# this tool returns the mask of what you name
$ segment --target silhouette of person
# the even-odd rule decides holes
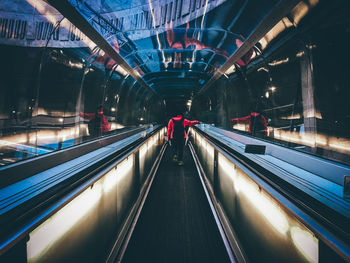
[[[232,121],[230,122],[237,123],[249,124],[249,127],[248,132],[255,136],[267,136],[267,121],[265,117],[259,112],[258,112],[251,110],[251,113],[247,116],[238,118],[234,118],[230,120]]]
[[[88,125],[90,137],[97,137],[102,135],[110,130],[109,127],[109,123],[107,119],[103,113],[103,106],[99,105],[101,106],[98,106],[95,113],[84,113],[80,112],[80,116],[83,118],[90,120],[89,124]]]

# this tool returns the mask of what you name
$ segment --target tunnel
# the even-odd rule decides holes
[[[253,262],[350,262],[350,47],[350,6],[347,0],[34,0],[1,0],[0,9],[0,262],[8,263],[27,262],[156,263]]]

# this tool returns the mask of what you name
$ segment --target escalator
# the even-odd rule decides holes
[[[121,262],[231,262],[212,213],[207,199],[199,178],[194,161],[187,146],[184,151],[184,166],[181,167],[172,161],[171,149],[168,147],[165,153],[133,233]]]

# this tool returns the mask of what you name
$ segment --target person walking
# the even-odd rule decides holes
[[[184,164],[183,159],[183,150],[185,142],[186,137],[187,139],[186,127],[201,123],[198,121],[191,121],[184,118],[182,114],[178,114],[176,117],[172,117],[169,121],[168,123],[167,136],[167,140],[172,142],[171,143],[171,144],[173,152],[173,160],[174,162],[178,162],[178,165],[181,166]]]

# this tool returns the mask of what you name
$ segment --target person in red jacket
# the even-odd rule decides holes
[[[80,113],[80,117],[90,120],[89,124],[88,125],[90,137],[97,137],[102,135],[110,130],[109,127],[109,123],[107,119],[103,113],[103,107],[99,106],[96,111],[95,113]]]
[[[168,124],[167,135],[167,141],[171,140],[172,144],[173,154],[173,161],[178,161],[178,165],[182,166],[184,164],[183,161],[183,150],[186,137],[187,139],[186,127],[201,123],[198,121],[190,121],[184,118],[182,114],[180,114],[175,117],[173,117],[169,120]]]
[[[252,135],[261,136],[267,136],[267,123],[266,119],[261,113],[257,112],[251,111],[250,115],[243,117],[231,119],[231,122],[236,123],[238,123],[249,124],[249,128],[248,132],[252,134]]]

